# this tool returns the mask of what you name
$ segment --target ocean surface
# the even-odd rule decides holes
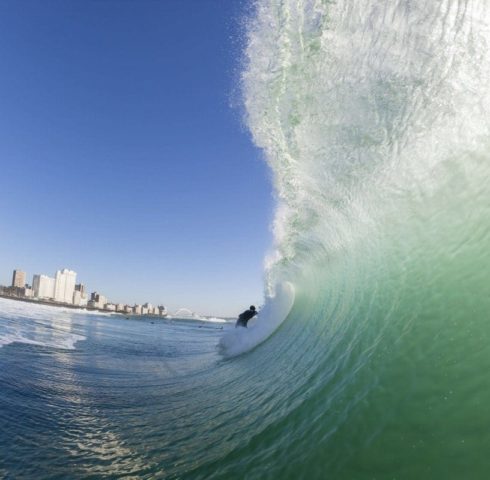
[[[245,121],[271,170],[277,199],[273,245],[265,260],[265,299],[258,319],[244,332],[231,325],[198,321],[134,319],[87,314],[0,300],[0,476],[5,478],[322,479],[342,480],[445,479],[485,480],[490,474],[490,3],[485,0],[280,0],[257,0],[245,17],[241,77]]]

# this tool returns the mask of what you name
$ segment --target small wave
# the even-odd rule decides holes
[[[287,317],[294,303],[295,293],[293,285],[288,282],[284,282],[276,286],[274,296],[268,297],[257,318],[251,321],[249,328],[236,328],[226,333],[220,340],[218,347],[219,352],[226,357],[233,357],[251,350],[267,339],[281,324]]]
[[[227,323],[227,320],[217,317],[204,317],[202,318],[199,319],[206,322],[217,323]]]

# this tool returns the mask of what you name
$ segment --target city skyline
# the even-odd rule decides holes
[[[92,292],[89,300],[85,284],[76,283],[77,272],[64,268],[56,271],[54,277],[38,273],[33,274],[31,286],[28,284],[26,271],[16,268],[13,272],[11,284],[7,286],[0,283],[0,295],[10,298],[29,301],[36,300],[58,306],[69,306],[138,315],[152,315],[167,316],[166,306],[160,305],[154,305],[148,301],[143,304],[139,303],[130,304],[112,301],[97,291]]]

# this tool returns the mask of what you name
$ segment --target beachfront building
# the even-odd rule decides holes
[[[142,313],[142,305],[134,305],[133,309],[133,313],[137,315],[141,315]]]
[[[33,276],[32,289],[33,293],[33,297],[41,299],[51,299],[54,297],[54,293],[55,279],[45,275],[37,274]]]
[[[73,294],[73,304],[78,306],[83,307],[87,306],[88,300],[86,295],[79,290],[75,290]]]
[[[161,316],[166,316],[167,314],[167,312],[165,306],[158,306],[158,314]]]
[[[96,308],[103,309],[108,302],[106,297],[96,292],[91,293],[91,298],[90,305],[94,308]]]
[[[107,303],[106,305],[105,303],[104,309],[106,310],[115,312],[116,310],[116,305],[111,303]]]
[[[55,301],[72,304],[73,300],[73,295],[75,290],[76,278],[76,272],[66,269],[56,272],[54,292],[54,297]]]
[[[14,270],[13,272],[12,283],[12,287],[16,287],[21,288],[25,286],[26,282],[26,274],[24,271],[18,270]]]
[[[75,288],[73,295],[73,304],[79,306],[83,307],[87,306],[88,302],[88,300],[87,296],[85,292],[85,286],[82,284],[77,284],[76,283]]]

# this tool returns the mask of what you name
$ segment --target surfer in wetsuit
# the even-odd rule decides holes
[[[247,328],[247,324],[250,319],[254,317],[258,313],[256,310],[255,306],[251,305],[250,308],[239,315],[235,327],[239,327],[239,326]]]

